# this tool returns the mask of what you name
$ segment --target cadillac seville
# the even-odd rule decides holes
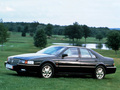
[[[99,79],[103,79],[107,73],[108,74],[115,73],[116,69],[116,68],[114,65],[114,60],[111,58],[105,57],[99,54],[91,49],[86,48],[82,47],[72,46],[51,46],[46,48],[45,48],[35,53],[24,54],[12,56],[9,56],[7,61],[5,61],[5,65],[7,69],[15,71],[19,74],[20,74],[23,72],[36,72],[41,76],[45,78],[49,78],[53,77],[56,73],[62,72],[81,73],[87,73],[92,75],[96,78]]]

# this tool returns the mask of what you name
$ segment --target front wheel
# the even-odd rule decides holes
[[[51,64],[47,63],[43,65],[41,69],[41,73],[42,77],[46,78],[50,78],[53,77],[54,73],[54,68]]]
[[[102,66],[98,66],[95,71],[95,77],[98,79],[103,79],[105,76],[105,68]]]

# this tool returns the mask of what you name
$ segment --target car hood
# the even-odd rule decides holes
[[[39,58],[52,57],[55,55],[42,54],[35,53],[31,53],[29,54],[24,54],[12,56],[9,57],[11,58],[22,59],[26,60]]]

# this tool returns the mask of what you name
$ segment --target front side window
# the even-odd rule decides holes
[[[70,57],[78,57],[78,49],[76,48],[71,48],[67,49],[64,53],[65,54],[67,54],[69,58]]]

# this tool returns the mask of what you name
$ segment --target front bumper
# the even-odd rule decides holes
[[[20,64],[14,65],[7,63],[7,62],[6,60],[4,64],[6,68],[7,69],[15,71],[21,71],[34,72],[38,72],[40,70],[40,66],[38,65],[34,65],[24,64]]]
[[[117,72],[116,71],[116,66],[112,67],[107,67],[106,70],[106,74],[109,74]]]

